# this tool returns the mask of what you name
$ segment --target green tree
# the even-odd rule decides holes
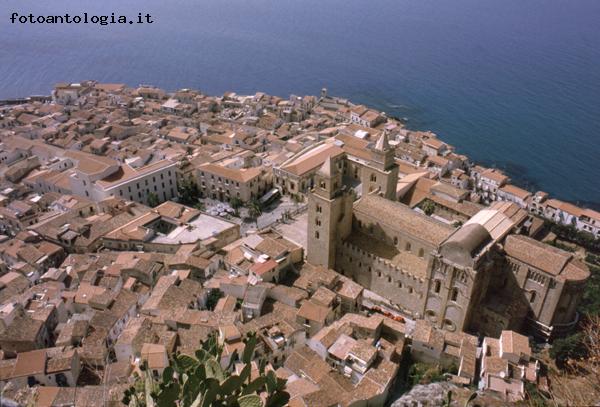
[[[243,203],[238,197],[232,197],[230,200],[230,204],[232,208],[233,208],[235,212],[235,216],[239,216],[239,208],[242,207]]]
[[[248,211],[248,215],[250,219],[254,220],[254,221],[258,230],[258,217],[262,214],[262,210],[260,205],[258,201],[256,200],[251,200],[247,205]]]
[[[205,210],[205,205],[203,201],[198,201],[197,203],[193,205],[194,208],[198,210],[203,211]]]
[[[192,177],[187,177],[179,181],[178,186],[178,194],[179,202],[185,205],[191,206],[195,206],[199,201],[200,196],[200,192],[197,184]]]
[[[152,192],[151,191],[148,195],[147,201],[148,205],[149,206],[153,208],[159,205],[159,199],[158,195]]]
[[[148,370],[144,368],[142,377],[136,377],[136,383],[124,392],[123,403],[132,407],[165,407],[169,406],[188,407],[228,406],[239,407],[280,407],[286,405],[290,395],[284,390],[286,381],[277,377],[273,371],[265,372],[265,362],[259,363],[259,375],[253,381],[251,377],[251,363],[257,340],[255,334],[249,334],[245,340],[245,346],[240,359],[244,365],[239,374],[232,374],[233,364],[238,358],[237,349],[232,355],[229,365],[224,369],[221,365],[222,346],[218,342],[217,335],[212,333],[206,341],[201,342],[201,348],[195,352],[195,357],[179,354],[174,357],[159,379],[154,379]],[[266,398],[264,404],[259,394],[264,394]]]
[[[582,343],[583,339],[581,333],[576,333],[564,338],[559,338],[554,341],[550,350],[550,355],[556,362],[558,367],[563,367],[568,359],[577,359],[585,356],[585,349]]]
[[[211,289],[208,294],[207,299],[206,306],[208,310],[214,310],[215,307],[220,298],[221,298],[225,295],[224,294],[221,290],[217,289]]]
[[[429,199],[425,199],[425,201],[421,204],[421,208],[425,214],[429,216],[433,213],[435,209],[435,205],[434,202]]]
[[[561,239],[579,245],[592,252],[600,253],[600,238],[596,238],[593,234],[585,231],[579,231],[572,225],[564,225],[555,223],[549,220],[544,223],[549,229]]]

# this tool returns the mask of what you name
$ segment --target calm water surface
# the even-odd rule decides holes
[[[600,0],[451,0],[322,0],[107,0],[101,2],[88,0],[3,0],[0,9],[0,98],[49,93],[54,82],[93,79],[137,85],[144,82],[173,90],[183,87],[193,87],[214,95],[229,90],[249,94],[259,90],[279,95],[317,94],[324,85],[334,94],[376,107],[393,115],[408,118],[412,128],[431,129],[474,160],[507,170],[519,184],[532,188],[541,188],[560,198],[600,207]],[[156,21],[153,25],[101,26],[12,26],[8,17],[13,13],[59,14],[66,13],[126,14],[151,13]]]

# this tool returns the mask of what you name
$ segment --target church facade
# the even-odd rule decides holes
[[[315,185],[308,195],[308,262],[334,269],[388,300],[406,315],[416,319],[426,319],[435,326],[451,331],[465,331],[498,336],[503,329],[527,331],[544,339],[565,332],[577,321],[576,307],[582,288],[589,277],[589,272],[584,264],[574,259],[571,254],[520,235],[513,235],[517,229],[513,214],[516,209],[508,204],[484,209],[457,228],[415,211],[394,199],[398,175],[393,152],[384,133],[370,149],[372,159],[362,170],[362,197],[356,201],[353,191],[343,184],[344,156],[328,159],[317,173]]]

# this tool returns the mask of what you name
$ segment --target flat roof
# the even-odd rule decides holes
[[[200,214],[197,218],[184,225],[177,227],[167,235],[156,235],[155,239],[150,240],[155,243],[162,243],[167,244],[178,243],[182,244],[193,243],[213,237],[222,232],[235,226],[236,225],[221,219],[204,214]]]

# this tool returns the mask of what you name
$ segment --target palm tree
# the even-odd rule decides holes
[[[160,202],[159,201],[158,195],[152,192],[151,191],[148,195],[147,200],[148,206],[152,207],[153,208],[159,205]]]
[[[234,197],[230,199],[230,204],[232,208],[233,208],[235,212],[235,216],[239,216],[239,209],[243,204],[243,203],[238,197]]]
[[[429,199],[428,198],[422,203],[421,208],[426,215],[430,216],[435,210],[435,203]]]
[[[192,177],[182,178],[178,183],[177,188],[179,200],[180,203],[191,206],[196,204],[200,197],[200,191],[197,184]]]
[[[260,217],[262,213],[262,210],[260,205],[258,201],[254,200],[251,200],[247,205],[248,211],[248,216],[255,221],[256,227],[258,230],[258,217]]]

